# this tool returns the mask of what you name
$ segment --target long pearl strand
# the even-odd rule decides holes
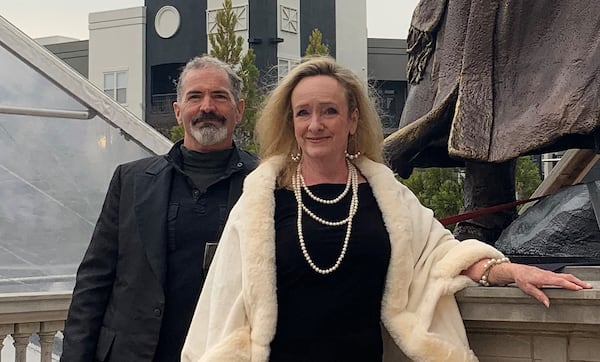
[[[295,175],[292,180],[294,192],[298,207],[297,212],[297,228],[300,246],[303,255],[310,267],[317,272],[324,275],[332,272],[338,269],[346,253],[351,233],[352,225],[352,220],[358,209],[358,174],[355,166],[347,160],[348,172],[348,179],[344,191],[337,197],[333,199],[322,199],[311,193],[306,185],[302,176],[299,164]],[[336,261],[331,267],[323,269],[317,266],[313,261],[309,254],[304,241],[302,222],[302,213],[303,211],[316,221],[324,225],[331,226],[339,226],[347,223],[347,227],[341,252]],[[349,209],[349,214],[347,218],[337,221],[329,221],[321,218],[308,209],[302,202],[302,188],[314,200],[321,203],[330,205],[339,202],[348,192],[351,187],[352,191],[352,196]]]

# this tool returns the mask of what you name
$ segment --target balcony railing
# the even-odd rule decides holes
[[[14,293],[0,294],[0,361],[2,355],[10,355],[14,347],[14,361],[23,362],[27,361],[28,350],[41,354],[41,362],[53,362],[53,353],[57,332],[62,331],[71,299],[71,291],[55,293]],[[31,336],[39,336],[39,347],[30,343]],[[59,356],[55,353],[55,359]],[[12,342],[13,346],[9,346]]]
[[[155,94],[151,96],[151,112],[155,114],[169,114],[173,112],[173,104],[177,99],[177,93],[167,93],[165,94]]]

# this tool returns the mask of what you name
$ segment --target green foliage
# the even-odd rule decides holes
[[[517,159],[516,174],[516,199],[525,199],[529,198],[541,183],[541,177],[538,169],[530,156],[524,156]]]
[[[176,142],[184,138],[184,135],[185,131],[183,127],[183,126],[178,124],[170,128],[169,132],[171,141]]]
[[[463,202],[462,190],[464,177],[460,169],[456,168],[428,168],[426,169],[416,169],[408,179],[400,181],[408,187],[417,197],[423,205],[433,210],[436,218],[441,218],[457,214],[462,206]]]
[[[425,169],[416,169],[408,179],[400,181],[408,187],[415,194],[422,204],[433,210],[436,217],[441,218],[458,214],[463,205],[463,184],[464,178],[461,169],[455,168],[429,168]],[[529,198],[541,182],[540,174],[535,164],[529,156],[524,156],[517,159],[516,174],[516,199],[524,199]]]
[[[245,101],[245,107],[244,116],[241,124],[236,127],[235,134],[235,138],[238,145],[249,150],[256,150],[257,146],[254,142],[253,132],[259,107],[264,96],[258,91],[257,83],[259,75],[259,71],[255,64],[256,57],[252,48],[242,56],[244,40],[242,36],[235,35],[235,26],[238,20],[236,15],[232,8],[232,0],[224,0],[223,5],[223,9],[219,10],[216,15],[216,32],[209,35],[209,41],[212,49],[209,54],[225,62],[231,66],[243,80],[243,84],[242,97]]]
[[[243,80],[244,87],[242,93],[242,97],[245,101],[244,121],[236,128],[236,138],[241,146],[251,151],[257,152],[257,146],[254,141],[254,129],[259,109],[264,97],[257,89],[257,84],[259,75],[259,71],[255,64],[256,56],[253,49],[249,49],[241,60],[240,67],[238,74]]]
[[[232,0],[224,0],[223,5],[223,9],[217,11],[216,18],[216,32],[209,34],[209,40],[211,47],[210,55],[215,57],[227,63],[235,69],[240,62],[242,50],[243,50],[243,37],[235,35],[235,28],[238,19],[235,13],[232,9]]]
[[[317,28],[313,29],[309,38],[309,43],[306,49],[305,54],[306,56],[323,55],[329,55],[329,51],[328,46],[322,43],[322,33]]]

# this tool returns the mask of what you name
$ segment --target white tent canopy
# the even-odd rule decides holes
[[[171,142],[110,98],[63,62],[17,29],[0,16],[0,272],[0,292],[43,291],[71,290],[74,282],[74,274],[86,248],[101,207],[112,172],[118,164],[168,150]]]

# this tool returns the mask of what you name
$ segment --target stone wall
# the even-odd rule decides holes
[[[523,362],[527,361],[560,362],[572,361],[581,362],[600,362],[600,267],[570,267],[566,270],[592,283],[594,288],[575,292],[554,288],[545,289],[551,300],[549,309],[514,287],[475,287],[467,288],[456,295],[467,331],[471,347],[482,362]]]

